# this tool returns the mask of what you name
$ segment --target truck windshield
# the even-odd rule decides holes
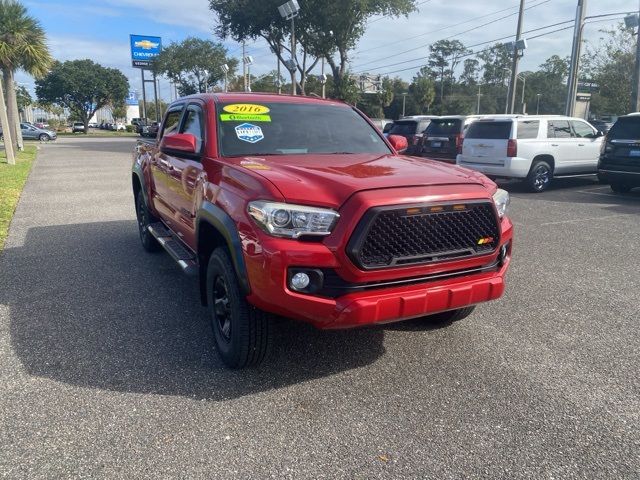
[[[246,103],[226,103],[217,105],[217,119],[219,143],[221,155],[226,157],[256,155],[336,154],[365,153],[386,154],[392,153],[378,131],[370,125],[353,109],[342,105],[248,102]]]

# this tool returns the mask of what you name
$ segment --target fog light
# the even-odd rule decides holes
[[[290,283],[291,283],[291,287],[295,290],[303,290],[309,286],[310,282],[310,277],[305,273],[299,272],[292,276]]]

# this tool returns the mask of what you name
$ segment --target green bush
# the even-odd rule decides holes
[[[126,125],[126,131],[127,133],[131,133],[135,132],[135,126],[131,125]]]

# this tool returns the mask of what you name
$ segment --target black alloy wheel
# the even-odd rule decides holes
[[[272,337],[271,316],[250,304],[241,290],[235,269],[228,250],[224,247],[219,247],[213,251],[209,259],[206,276],[207,303],[216,349],[221,359],[226,366],[237,369],[258,365],[264,360],[268,352]]]
[[[213,299],[214,303],[215,321],[223,339],[228,342],[231,340],[231,320],[232,314],[228,290],[225,279],[221,276],[216,276],[214,283]]]
[[[531,191],[536,193],[546,191],[550,185],[553,175],[552,169],[548,163],[543,161],[536,161],[532,167],[526,181]]]
[[[140,239],[143,247],[148,252],[159,252],[160,246],[158,242],[148,230],[149,225],[157,221],[148,210],[142,192],[139,192],[136,197],[136,213]]]

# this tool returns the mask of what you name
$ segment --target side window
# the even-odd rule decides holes
[[[173,133],[177,131],[179,126],[181,117],[182,117],[183,105],[181,105],[172,108],[166,115],[165,120],[163,125],[163,129],[161,137]]]
[[[517,139],[536,139],[538,136],[540,121],[519,121],[518,126]]]
[[[549,122],[550,127],[553,131],[555,138],[572,138],[573,134],[568,121],[560,120],[555,120]]]
[[[583,122],[576,121],[572,121],[571,124],[575,133],[578,138],[595,138],[595,132],[590,126]]]
[[[192,104],[188,106],[183,127],[180,131],[180,133],[187,133],[192,134],[197,138],[196,149],[197,152],[201,152],[203,142],[204,124],[204,117],[202,109],[200,106]]]

